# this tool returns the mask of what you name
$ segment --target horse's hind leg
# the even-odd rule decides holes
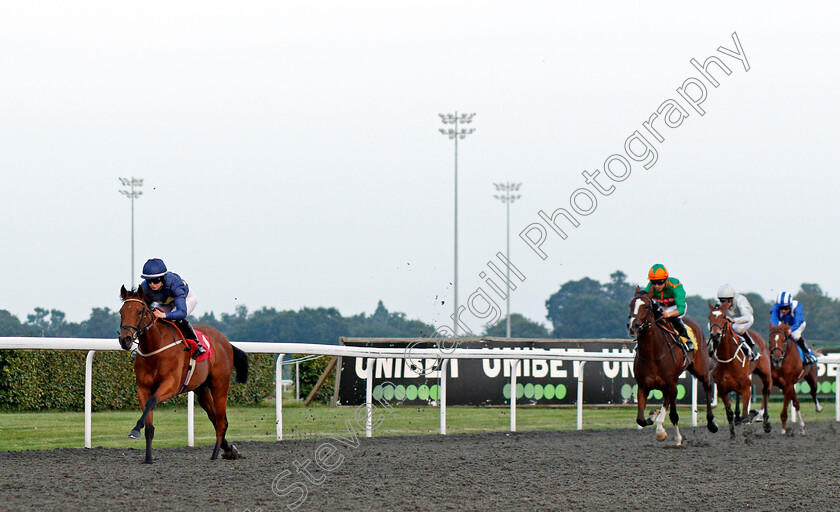
[[[673,425],[675,429],[675,434],[676,446],[681,446],[683,438],[680,432],[678,423],[679,421],[679,417],[676,402],[676,398],[677,392],[675,387],[670,393],[667,402],[669,402],[669,418]]]
[[[734,417],[728,392],[724,392],[719,387],[718,392],[718,396],[723,402],[725,409],[729,426],[730,436],[730,440],[735,440],[734,423]],[[737,408],[737,402],[736,405]]]
[[[737,393],[735,393],[734,400],[735,404],[734,417],[734,426],[740,426],[742,422],[741,409],[741,402],[738,398]]]
[[[769,401],[769,395],[772,382],[771,375],[767,374],[762,375],[762,408],[760,412],[763,416],[763,428],[765,433],[770,433],[772,429],[770,422],[770,416],[767,409]]]
[[[712,388],[711,377],[707,374],[705,378],[702,382],[704,391],[706,395],[707,409],[707,428],[710,432],[715,433],[718,431],[718,427],[714,419],[715,418],[712,407]]]
[[[819,402],[817,396],[818,387],[819,385],[817,381],[816,374],[816,369],[815,365],[812,365],[812,369],[808,372],[805,379],[808,383],[810,387],[810,393],[814,402],[815,406],[815,411],[818,413],[822,412],[823,408]]]

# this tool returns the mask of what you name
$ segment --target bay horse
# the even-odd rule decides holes
[[[650,298],[646,293],[637,287],[634,298],[630,301],[630,313],[627,326],[628,332],[638,343],[634,360],[634,376],[638,386],[637,400],[638,404],[637,424],[641,427],[652,425],[653,419],[644,417],[648,394],[652,390],[657,389],[663,392],[663,404],[656,417],[656,437],[660,442],[667,438],[667,434],[663,426],[666,410],[669,410],[669,417],[675,428],[676,445],[681,447],[682,439],[678,425],[679,417],[676,407],[678,379],[685,369],[701,383],[705,392],[707,404],[707,427],[710,432],[717,432],[718,427],[714,420],[711,402],[712,390],[712,382],[710,374],[712,367],[703,333],[697,324],[688,318],[684,318],[684,322],[694,331],[697,346],[692,360],[688,360],[684,351],[672,336],[677,336],[669,326],[663,325],[668,321],[661,317],[661,306]]]
[[[798,415],[801,428],[804,435],[804,422],[800,410],[800,404],[794,388],[794,384],[804,379],[810,386],[810,393],[814,401],[816,413],[822,412],[823,408],[817,398],[817,363],[804,366],[796,343],[790,336],[790,326],[784,323],[774,327],[771,322],[769,337],[773,383],[782,390],[784,397],[783,406],[780,416],[783,434],[787,433],[786,424],[788,417],[789,402],[793,403],[795,411],[793,421],[796,422],[796,415]]]
[[[224,450],[223,458],[232,459],[241,457],[236,448],[225,439],[228,422],[226,414],[227,396],[231,380],[232,368],[236,368],[238,383],[246,383],[248,376],[248,358],[244,352],[232,346],[227,338],[215,328],[205,325],[196,325],[195,329],[205,334],[211,345],[212,357],[196,363],[190,379],[186,382],[190,353],[183,348],[183,336],[173,323],[155,317],[152,310],[145,300],[143,288],[129,291],[122,285],[120,293],[123,303],[120,310],[121,324],[119,341],[122,348],[129,351],[136,342],[137,347],[134,365],[139,402],[143,413],[128,437],[139,439],[141,429],[145,428],[146,449],[144,463],[152,464],[152,442],[154,435],[153,410],[156,405],[181,393],[193,391],[215,428],[216,440],[211,460],[217,459],[220,448]]]
[[[736,399],[736,411],[733,413],[729,396],[729,392],[734,392],[741,396],[745,420],[750,422],[750,400],[753,373],[758,376],[762,384],[762,406],[755,418],[763,420],[764,433],[769,433],[772,429],[767,408],[772,380],[768,347],[763,337],[753,330],[747,331],[758,348],[760,357],[754,361],[750,361],[749,350],[744,348],[745,341],[741,341],[734,332],[731,320],[727,317],[725,308],[720,305],[715,305],[709,302],[710,352],[716,363],[712,375],[718,390],[718,395],[724,403],[730,432],[730,439],[735,439],[735,425],[741,423],[740,408]]]

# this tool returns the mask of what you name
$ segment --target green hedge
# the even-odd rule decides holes
[[[17,350],[1,350],[0,355],[0,410],[8,411],[65,410],[81,411],[84,407],[85,351]],[[92,388],[92,406],[94,411],[117,409],[139,409],[132,359],[127,352],[102,351],[94,356]],[[249,354],[249,382],[244,385],[232,382],[229,393],[229,403],[241,405],[258,403],[274,394],[274,356],[270,354]],[[166,402],[185,404],[187,398],[183,395]]]

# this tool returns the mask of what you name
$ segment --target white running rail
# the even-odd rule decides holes
[[[366,415],[366,436],[371,438],[373,371],[375,358],[441,359],[444,364],[450,359],[506,359],[513,370],[522,359],[541,360],[561,360],[574,361],[578,370],[577,409],[577,430],[583,429],[583,367],[587,361],[606,362],[633,362],[633,353],[571,352],[566,349],[536,349],[525,351],[511,348],[477,349],[447,348],[387,348],[297,343],[249,342],[232,342],[233,345],[247,353],[268,353],[278,355],[275,370],[276,414],[276,440],[282,441],[282,360],[287,353],[367,358]],[[117,351],[122,350],[117,339],[5,337],[0,337],[0,349],[87,350],[85,377],[85,448],[91,448],[91,394],[93,357],[96,351]],[[441,371],[440,420],[441,435],[446,433],[446,374],[444,366]],[[193,392],[188,393],[188,446],[194,446],[194,415]],[[511,431],[516,432],[516,371],[511,371]],[[836,378],[835,405],[835,420],[840,422],[840,371],[835,371]],[[697,380],[692,378],[692,424],[697,426]],[[840,364],[840,353],[819,357],[819,363]]]

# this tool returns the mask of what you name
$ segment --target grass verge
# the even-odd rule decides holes
[[[29,413],[0,413],[0,450],[48,449],[84,447],[84,415],[80,412],[33,412]],[[363,407],[357,422],[357,407],[301,406],[296,402],[284,403],[283,416],[283,439],[304,439],[323,438],[331,434],[347,434],[346,420],[352,421],[356,432],[363,435]],[[389,410],[378,408],[373,421],[380,420],[373,436],[423,435],[436,434],[440,431],[440,408],[398,406]],[[258,406],[228,408],[229,428],[227,438],[232,441],[275,441],[275,412],[273,402]],[[510,410],[506,407],[447,407],[447,434],[510,431]],[[144,448],[144,440],[129,440],[127,435],[140,416],[140,410],[96,412],[92,417],[92,445],[106,447]],[[575,407],[539,407],[527,406],[517,408],[517,431],[575,430],[577,414]],[[154,446],[160,448],[187,445],[187,408],[163,405],[154,412],[155,436]],[[627,406],[589,407],[583,409],[583,428],[588,429],[631,428],[635,426],[636,407]],[[215,436],[212,426],[203,411],[196,404],[195,415],[195,444],[199,446],[214,444]],[[815,413],[812,402],[802,399],[801,403],[805,422],[834,420],[834,402],[822,402],[826,409],[820,414]],[[773,401],[770,405],[771,422],[778,428],[781,403]],[[691,425],[690,409],[686,406],[679,409],[682,425]],[[722,428],[726,422],[724,409],[719,405],[715,411],[717,422]],[[697,421],[703,426],[705,417],[702,406]]]

